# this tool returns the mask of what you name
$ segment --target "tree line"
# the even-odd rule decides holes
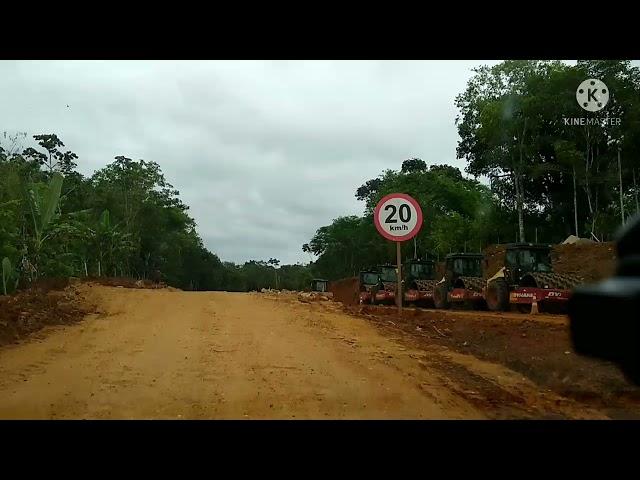
[[[406,159],[397,170],[387,170],[360,186],[355,193],[356,198],[364,202],[364,215],[338,217],[329,225],[321,227],[302,249],[316,255],[315,269],[320,275],[335,278],[353,275],[360,269],[373,265],[395,261],[395,246],[376,232],[372,216],[373,208],[384,195],[394,192],[408,193],[418,200],[425,214],[423,227],[416,239],[402,244],[403,256],[440,259],[452,251],[480,251],[488,244],[520,241],[557,243],[571,234],[599,241],[611,240],[618,227],[639,211],[640,175],[640,70],[628,61],[606,60],[602,61],[579,61],[574,66],[558,61],[505,61],[492,67],[484,66],[476,69],[466,88],[454,101],[459,113],[455,121],[459,136],[457,158],[466,161],[467,179],[458,168],[416,158]],[[609,89],[609,103],[598,112],[585,111],[576,100],[576,89],[586,79],[601,79]]]
[[[243,291],[273,288],[303,289],[311,280],[310,268],[300,265],[281,265],[277,259],[262,261],[253,260],[240,265],[223,261],[205,247],[185,204],[179,199],[179,193],[165,178],[158,163],[118,156],[109,164],[87,177],[77,171],[78,155],[68,149],[56,134],[33,135],[33,146],[23,147],[29,140],[26,133],[4,134],[0,139],[0,255],[2,274],[2,294],[6,294],[44,278],[77,276],[82,277],[123,277],[141,279],[151,278],[159,271],[163,282],[187,290],[222,290]]]
[[[77,172],[78,155],[68,149],[56,134],[0,136],[0,252],[3,294],[44,277],[79,276],[111,276],[147,279],[159,270],[165,282],[182,289],[244,291],[275,287],[301,291],[315,277],[336,279],[357,274],[360,269],[395,260],[395,246],[377,234],[371,213],[382,196],[394,192],[406,192],[418,200],[425,214],[422,230],[414,240],[403,243],[403,257],[441,258],[453,251],[481,251],[487,244],[520,241],[559,242],[571,234],[600,241],[611,240],[617,228],[640,210],[640,70],[625,60],[581,61],[571,66],[558,61],[506,61],[494,66],[476,68],[466,87],[454,100],[459,112],[455,122],[459,136],[456,157],[465,161],[467,177],[457,168],[413,157],[363,183],[354,194],[364,205],[364,215],[338,217],[329,225],[320,227],[302,250],[316,256],[316,260],[306,265],[281,265],[277,259],[252,260],[239,265],[224,261],[206,248],[178,192],[165,178],[158,163],[120,156],[88,177]],[[609,103],[599,112],[586,112],[576,102],[576,88],[589,78],[601,79],[609,89]],[[589,122],[567,122],[572,119],[585,119]]]

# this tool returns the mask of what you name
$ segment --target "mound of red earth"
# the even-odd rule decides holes
[[[329,283],[329,290],[333,295],[333,300],[341,302],[345,305],[355,305],[359,304],[359,281],[358,277],[350,277],[335,281]]]
[[[0,296],[0,345],[14,343],[47,325],[62,324],[69,324],[79,321],[87,314],[92,312],[93,308],[87,305],[80,292],[65,279],[49,279],[39,282],[27,289],[8,296]]]
[[[598,281],[614,274],[616,263],[616,255],[615,244],[611,242],[586,242],[584,243],[562,244],[552,246],[551,258],[554,272],[556,273],[576,275],[586,282]],[[504,264],[506,245],[489,245],[484,251],[485,258],[484,277],[489,278],[495,274]]]
[[[88,282],[95,283],[106,286],[122,287],[127,288],[153,288],[154,284],[152,281],[147,279],[143,280],[138,280],[130,278],[122,277],[86,277],[81,280],[84,282]]]
[[[593,282],[601,280],[614,274],[615,272],[617,258],[615,244],[612,242],[604,242],[598,243],[595,242],[591,243],[585,243],[563,244],[554,246],[552,252],[552,260],[555,273],[574,274],[580,277],[586,282]]]
[[[41,279],[19,290],[14,294],[6,296],[0,295],[0,345],[14,343],[47,325],[69,324],[82,320],[86,314],[94,312],[95,309],[86,302],[76,285],[80,283],[94,283],[107,286],[129,288],[154,288],[153,282],[149,280],[138,280],[127,278],[97,277],[89,277],[81,278],[70,277],[68,278],[49,278]]]

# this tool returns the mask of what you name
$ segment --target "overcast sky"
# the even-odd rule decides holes
[[[78,169],[88,176],[120,155],[158,162],[168,181],[179,190],[207,247],[223,259],[238,262],[275,257],[285,263],[308,262],[311,258],[300,250],[318,228],[340,215],[361,214],[365,205],[354,198],[356,188],[385,169],[398,169],[405,158],[420,157],[429,164],[446,163],[465,168],[455,157],[456,138],[454,97],[464,89],[473,67],[498,61],[25,61],[0,61],[0,132],[56,133],[68,149],[78,153]]]

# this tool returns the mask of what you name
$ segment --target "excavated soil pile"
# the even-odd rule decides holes
[[[300,292],[297,296],[298,300],[304,303],[307,303],[319,301],[327,301],[333,298],[332,292]]]
[[[70,324],[83,319],[85,315],[94,311],[93,307],[87,304],[81,293],[81,288],[77,288],[78,284],[94,283],[107,286],[130,288],[154,288],[153,282],[149,280],[138,280],[127,278],[95,277],[87,277],[81,278],[70,277],[68,278],[47,278],[38,280],[29,286],[25,286],[12,295],[6,296],[0,295],[0,346],[9,343],[14,343],[47,325]],[[177,291],[169,286],[168,290]]]
[[[139,280],[123,277],[84,277],[81,281],[86,282],[94,283],[106,286],[122,287],[127,288],[154,288],[154,283],[150,280]]]
[[[351,277],[335,281],[329,283],[329,290],[333,295],[333,300],[341,302],[345,305],[355,305],[359,304],[359,282],[358,277]]]
[[[614,274],[616,266],[616,251],[614,242],[607,242],[597,243],[580,243],[557,245],[553,247],[552,254],[552,260],[555,273],[573,274],[583,278],[585,282],[593,282],[601,280]]]
[[[0,345],[14,343],[47,325],[68,324],[79,321],[94,309],[86,304],[79,290],[74,286],[65,286],[66,281],[47,280],[39,282],[30,288],[9,296],[0,296]]]

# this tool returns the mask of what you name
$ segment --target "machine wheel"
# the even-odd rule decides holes
[[[434,305],[436,309],[449,309],[449,302],[447,296],[448,290],[445,285],[435,286],[433,293],[433,297]]]
[[[499,278],[489,283],[487,290],[487,296],[486,300],[488,308],[493,311],[506,311],[509,307],[509,289],[506,282],[503,278]]]
[[[522,313],[527,314],[531,313],[532,308],[532,304],[516,304],[516,308],[518,312]]]
[[[375,298],[376,292],[377,294],[377,289],[373,288],[371,289],[371,293],[370,304],[373,305],[377,305],[377,303]]]

